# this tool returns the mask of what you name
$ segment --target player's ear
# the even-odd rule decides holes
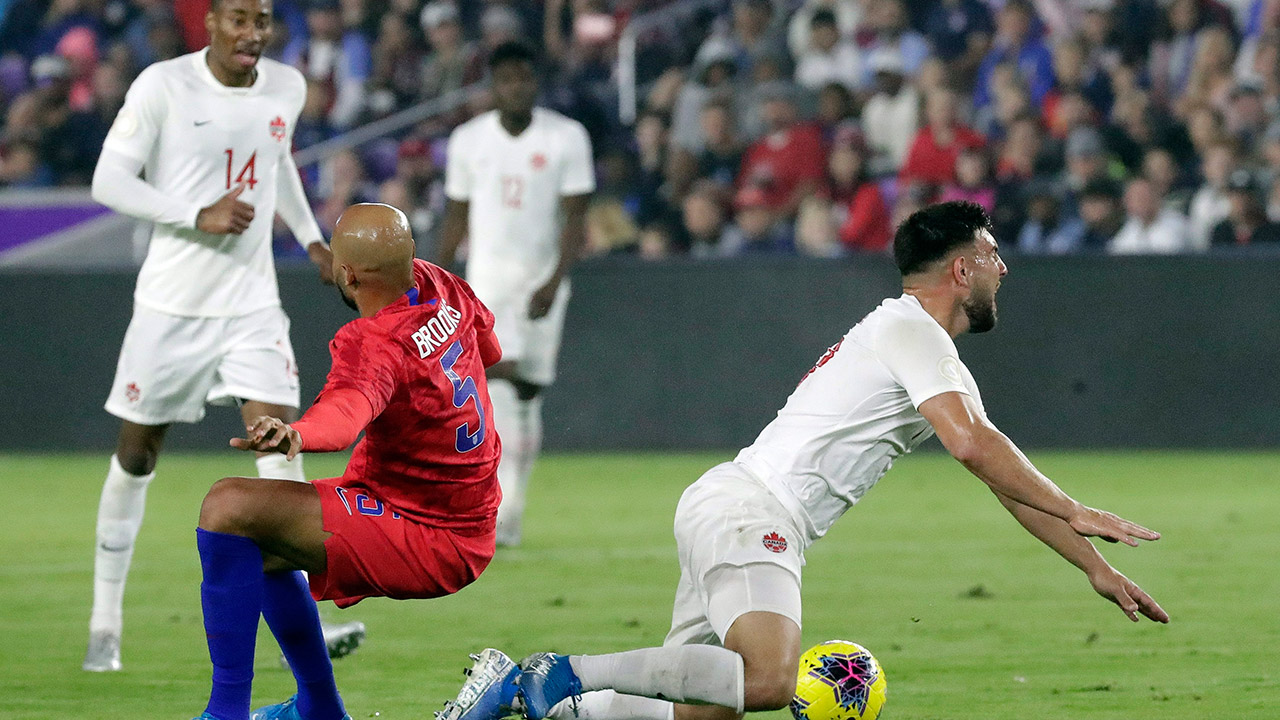
[[[951,268],[953,279],[959,286],[967,286],[969,283],[971,271],[968,267],[966,257],[962,254],[955,256],[951,264]]]

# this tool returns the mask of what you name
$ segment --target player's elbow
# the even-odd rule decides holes
[[[105,206],[111,207],[108,187],[111,187],[110,172],[101,161],[95,169],[91,183],[91,196],[94,201]]]
[[[944,446],[951,455],[955,459],[966,467],[971,469],[980,464],[983,458],[988,454],[990,438],[986,428],[979,425],[974,425],[956,430],[943,439]]]

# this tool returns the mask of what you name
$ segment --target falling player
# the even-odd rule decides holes
[[[491,315],[462,280],[414,256],[413,242],[405,214],[387,205],[365,204],[351,207],[340,217],[332,237],[333,269],[343,299],[361,315],[340,329],[331,343],[332,365],[324,390],[302,419],[291,425],[273,417],[259,417],[233,447],[294,455],[343,450],[364,431],[343,476],[304,484],[254,478],[226,478],[213,485],[202,506],[197,538],[203,573],[201,595],[213,674],[211,698],[201,720],[247,720],[259,613],[279,641],[298,682],[296,697],[254,712],[254,720],[337,720],[348,717],[339,698],[312,596],[346,606],[367,597],[428,598],[452,594],[476,579],[493,557],[495,520],[500,494],[496,473],[501,445],[492,425],[484,371],[501,357]]]
[[[469,241],[465,276],[481,300],[495,313],[497,333],[504,347],[504,359],[488,371],[496,425],[505,441],[499,476],[504,496],[498,519],[498,545],[514,546],[521,540],[526,487],[542,441],[541,391],[553,382],[570,287],[567,275],[585,241],[585,212],[595,185],[590,141],[582,125],[553,111],[534,107],[538,86],[534,54],[523,44],[509,43],[496,47],[489,60],[495,109],[456,128],[449,139],[445,183],[448,200],[438,261],[446,267],[452,264],[464,236]]]
[[[1136,622],[1139,614],[1162,623],[1169,618],[1156,602],[1105,560],[1087,537],[1134,545],[1160,536],[1114,515],[1078,504],[1032,466],[1016,446],[988,421],[974,380],[958,356],[953,339],[963,333],[982,333],[996,326],[996,291],[1006,270],[983,209],[969,202],[934,205],[910,216],[897,231],[893,253],[903,278],[903,295],[886,300],[821,357],[760,436],[733,461],[711,469],[684,492],[676,511],[675,528],[681,571],[671,629],[663,647],[597,656],[534,655],[522,662],[523,672],[498,650],[485,650],[459,697],[443,714],[447,720],[489,720],[509,714],[518,689],[528,719],[635,720],[732,720],[745,712],[786,708],[794,693],[801,637],[801,571],[804,549],[817,540],[888,471],[894,460],[936,433],[947,450],[987,485],[1024,528],[1084,572],[1095,590]]]
[[[204,403],[239,403],[245,420],[263,415],[296,418],[300,392],[286,317],[281,308],[273,264],[271,241],[273,218],[278,211],[328,283],[332,259],[310,209],[290,153],[292,135],[305,95],[305,81],[295,69],[260,57],[271,33],[271,0],[215,0],[205,19],[211,45],[202,51],[152,65],[136,78],[103,146],[93,180],[92,197],[116,211],[154,223],[149,250],[136,284],[134,313],[122,347],[106,410],[123,421],[102,493],[97,524],[94,593],[89,645],[82,668],[91,671],[119,671],[123,594],[134,543],[143,518],[146,494],[167,429],[173,422],[197,422],[204,416]],[[261,476],[305,481],[301,459],[264,454],[256,463]],[[363,624],[348,623],[326,628],[335,656],[349,652],[363,637]]]

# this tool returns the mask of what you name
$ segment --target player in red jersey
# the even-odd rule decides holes
[[[231,445],[242,450],[285,453],[338,451],[347,447],[364,431],[343,476],[307,484],[254,478],[224,478],[213,485],[202,506],[197,537],[203,571],[202,602],[213,672],[213,690],[202,720],[248,720],[257,619],[261,613],[280,644],[298,683],[298,694],[286,702],[255,711],[253,717],[316,720],[346,719],[321,633],[315,600],[332,600],[344,607],[367,597],[428,598],[454,593],[477,578],[494,555],[496,513],[501,497],[495,472],[501,455],[483,370],[501,359],[492,316],[463,280],[414,256],[413,240],[404,214],[385,204],[352,205],[339,219],[331,241],[335,279],[344,301],[361,315],[340,329],[331,343],[333,363],[324,389],[302,419],[291,425],[272,417],[260,417]]]

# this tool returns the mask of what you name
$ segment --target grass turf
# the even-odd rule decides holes
[[[1165,539],[1139,549],[1107,546],[1104,554],[1158,599],[1175,619],[1171,626],[1134,625],[1092,592],[1084,577],[1020,530],[976,480],[943,455],[905,458],[870,496],[807,554],[804,643],[844,637],[871,647],[887,670],[890,692],[885,717],[894,720],[1273,718],[1280,712],[1280,573],[1275,562],[1280,541],[1280,455],[1238,453],[1061,454],[1036,454],[1040,466],[1076,497],[1163,531]],[[517,657],[534,650],[605,652],[659,644],[666,632],[677,571],[670,526],[681,489],[720,457],[653,454],[550,456],[539,463],[530,500],[525,546],[501,553],[479,581],[456,596],[428,602],[367,601],[350,610],[325,612],[331,620],[360,619],[370,628],[367,646],[335,666],[352,718],[424,718],[457,691],[467,652],[494,645]],[[96,675],[80,672],[90,600],[94,517],[106,456],[0,456],[0,487],[7,498],[0,527],[0,718],[190,718],[202,711],[210,673],[201,624],[193,530],[201,496],[216,477],[253,470],[243,455],[168,455],[162,458],[128,585],[123,673]],[[265,627],[259,639],[255,702],[278,702],[293,689]],[[343,457],[310,457],[310,475],[340,473]]]

